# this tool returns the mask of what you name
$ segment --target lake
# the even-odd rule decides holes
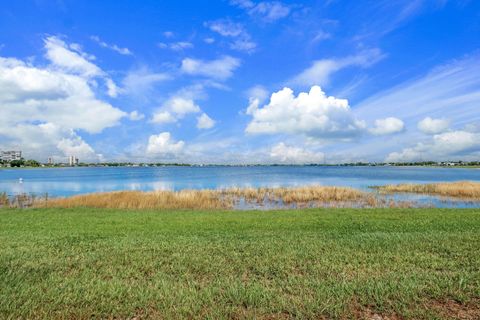
[[[10,195],[22,193],[31,193],[39,195],[47,193],[51,196],[68,196],[77,194],[123,190],[154,190],[211,189],[231,187],[270,187],[310,185],[315,184],[333,186],[347,186],[364,189],[370,186],[401,183],[422,183],[465,180],[480,181],[480,169],[458,168],[413,167],[369,167],[361,166],[357,167],[335,166],[269,166],[235,167],[212,166],[196,167],[85,167],[63,168],[7,169],[0,169],[0,192],[5,192]]]

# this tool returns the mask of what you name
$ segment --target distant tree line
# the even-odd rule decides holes
[[[472,167],[476,166],[480,167],[480,161],[444,161],[440,162],[430,161],[424,161],[420,162],[394,162],[390,163],[382,162],[357,162],[337,164],[305,164],[305,166],[472,166]],[[221,166],[225,167],[232,166],[292,166],[293,164],[224,164],[214,164],[198,165],[183,163],[164,163],[160,162],[156,163],[144,163],[122,162],[82,163],[75,165],[79,167],[151,167],[174,166]],[[32,159],[26,160],[22,158],[19,160],[6,161],[0,160],[0,166],[21,167],[64,167],[69,165],[64,163],[44,164]]]
[[[0,160],[0,164],[4,165],[8,165],[11,167],[38,167],[42,165],[37,161],[32,159],[26,160],[23,158],[19,159],[21,160],[16,160],[8,161]]]

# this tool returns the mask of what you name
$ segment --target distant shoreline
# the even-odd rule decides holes
[[[120,165],[104,164],[93,164],[73,166],[67,166],[69,165],[61,166],[62,165],[54,166],[47,165],[41,166],[28,166],[14,167],[0,166],[0,170],[3,169],[55,169],[78,168],[140,168],[153,167],[151,168],[160,167],[195,167],[199,168],[206,167],[230,167],[234,168],[243,167],[419,167],[442,168],[452,168],[475,169],[480,169],[480,165],[477,164],[473,165],[465,165],[461,164],[455,165],[441,165],[437,164],[433,165],[419,164],[383,164],[377,163],[365,164],[360,164],[230,164],[171,164],[124,164]]]

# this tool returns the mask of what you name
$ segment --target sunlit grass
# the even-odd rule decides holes
[[[77,208],[73,209],[0,209],[0,319],[355,319],[479,319],[480,312],[480,210],[414,209],[318,209],[251,212],[246,211],[122,210]]]

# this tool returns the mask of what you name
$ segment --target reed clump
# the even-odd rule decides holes
[[[236,198],[241,198],[247,201],[253,201],[260,203],[267,201],[276,202],[280,201],[286,204],[311,202],[314,201],[318,202],[341,201],[353,201],[363,199],[367,197],[367,193],[352,188],[344,187],[316,186],[306,186],[304,187],[295,187],[263,188],[234,188],[222,190],[221,193],[226,196]]]
[[[10,206],[10,202],[9,198],[5,192],[1,193],[0,194],[0,207],[8,207]]]
[[[407,184],[389,185],[376,187],[376,189],[383,193],[411,193],[424,194],[445,197],[464,199],[465,200],[480,201],[480,183],[469,181],[461,181],[457,182],[448,182],[425,184]]]
[[[364,199],[368,196],[366,193],[352,188],[340,187],[318,187],[312,186],[314,187],[284,188],[277,188],[272,190],[273,197],[280,198],[285,204],[298,203],[305,203],[313,201],[320,202],[343,202],[358,201]]]
[[[180,191],[156,191],[152,192],[130,191],[126,191],[99,193],[80,195],[64,198],[57,198],[51,199],[47,202],[38,201],[37,207],[61,207],[65,208],[84,207],[104,208],[125,209],[225,209],[232,208],[232,204],[226,199],[219,198],[217,192],[210,190],[184,190]]]
[[[370,207],[385,206],[381,201],[369,193],[346,187],[309,186],[305,187],[285,188],[236,188],[211,190],[156,191],[152,192],[132,191],[125,191],[80,195],[64,198],[52,198],[47,201],[40,200],[34,205],[38,207],[62,207],[66,208],[83,207],[128,209],[230,209],[238,207],[241,202],[246,208],[260,206],[283,207]]]

